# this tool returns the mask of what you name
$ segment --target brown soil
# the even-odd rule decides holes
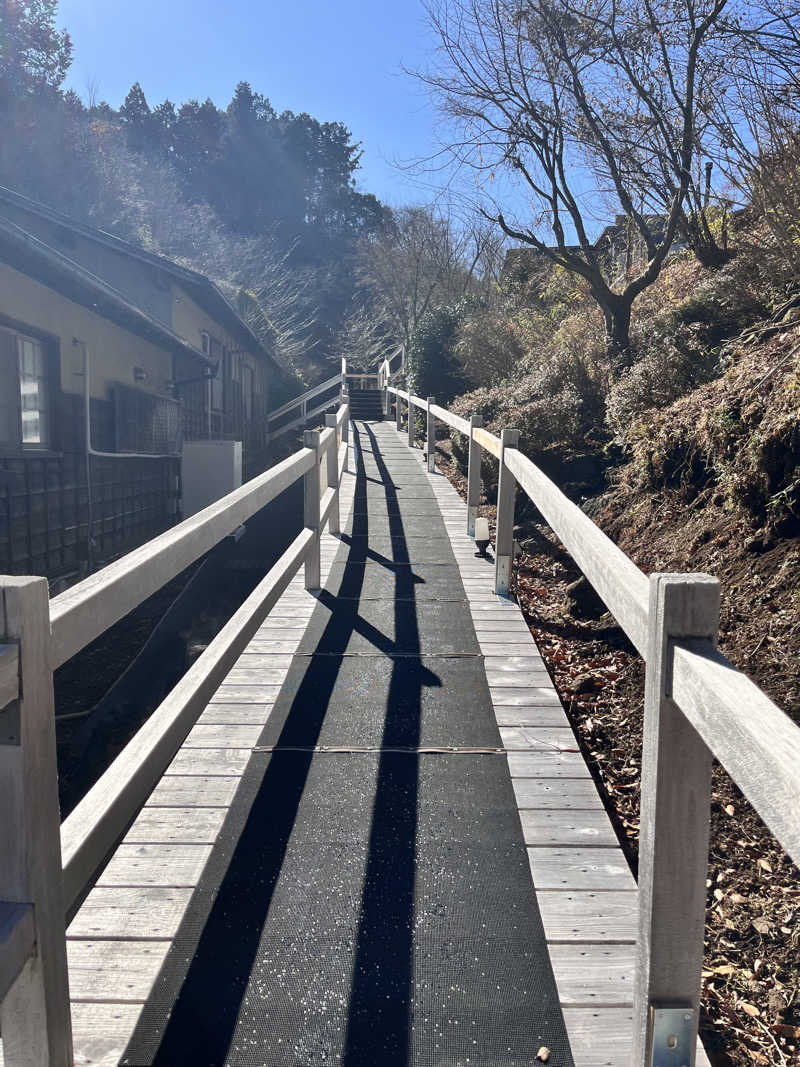
[[[795,867],[723,770],[716,765],[713,779],[707,915],[701,1027],[704,1044],[715,1067],[800,1064],[800,894]],[[796,722],[800,722],[800,683],[796,666],[800,649],[800,538],[762,543],[742,519],[725,510],[709,490],[688,506],[683,498],[619,490],[607,497],[598,521],[643,570],[707,571],[719,577],[724,585],[720,645],[725,654],[761,686]],[[635,873],[636,869],[644,665],[610,615],[593,622],[576,621],[564,606],[566,588],[580,573],[546,526],[527,529],[517,573],[516,593]],[[464,497],[466,484],[447,442],[440,447],[440,467]],[[493,520],[495,510],[487,505],[481,511]]]

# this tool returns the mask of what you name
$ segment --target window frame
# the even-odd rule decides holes
[[[10,336],[16,350],[12,359],[12,378],[16,383],[16,439],[8,442],[0,440],[0,453],[7,456],[32,455],[45,455],[58,453],[56,409],[60,392],[57,370],[59,366],[59,345],[57,340],[25,324],[0,317],[0,331]],[[45,384],[45,402],[44,410],[46,442],[23,442],[23,412],[19,339],[38,345],[42,352],[43,372],[41,379]]]

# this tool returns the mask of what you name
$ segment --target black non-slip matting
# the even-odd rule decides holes
[[[347,561],[354,563],[368,560],[388,563],[413,562],[423,560],[428,564],[453,563],[454,557],[449,539],[446,535],[435,537],[424,535],[391,537],[386,531],[373,530],[365,535],[343,535],[348,547]]]
[[[306,655],[317,652],[336,655],[386,655],[390,656],[427,655],[479,655],[480,650],[467,603],[439,602],[434,601],[336,600],[324,591],[297,649],[299,654]]]
[[[333,596],[340,598],[404,600],[435,599],[443,601],[466,601],[458,567],[455,563],[429,563],[382,561],[373,559],[368,561],[351,560],[332,563],[326,587]]]
[[[481,657],[425,657],[349,656],[295,656],[263,735],[263,744],[302,746],[426,746],[499,747],[500,739],[494,717],[482,713],[490,698]]]
[[[418,754],[419,745],[496,748],[499,736],[467,603],[417,600],[337,600],[325,589],[241,781],[215,845],[121,1063],[129,1067],[429,1067],[536,1067],[539,1046],[550,1048],[550,1067],[573,1067],[505,759],[495,754]],[[402,537],[373,538],[373,531],[342,545],[334,572],[369,589],[374,562],[352,568],[348,554],[378,543],[402,555]],[[368,752],[313,752],[316,745],[376,747]],[[443,525],[440,517],[427,523],[427,537],[440,546]],[[367,423],[355,431],[379,439]],[[356,497],[365,490],[361,464]],[[420,576],[435,568],[419,563]]]

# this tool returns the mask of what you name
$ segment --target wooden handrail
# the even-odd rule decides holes
[[[795,863],[800,864],[800,728],[751,680],[726,659],[709,641],[675,641],[672,660],[672,698]]]
[[[529,459],[516,448],[505,450],[505,463],[520,485],[567,549],[642,656],[647,655],[648,579],[623,551],[616,546],[580,508],[567,498],[549,478]],[[485,448],[486,431],[475,429],[475,437]]]
[[[314,461],[313,453],[307,449],[302,449],[201,511],[119,559],[51,600],[51,615],[53,668],[60,666],[254,515],[310,469]]]
[[[342,378],[342,374],[336,374],[324,382],[288,401],[278,408],[268,412],[267,419],[268,424],[289,411],[304,404],[309,400],[334,387],[341,384]]]
[[[432,404],[430,409],[432,414],[438,419],[465,436],[469,436],[470,432],[470,422],[458,416],[437,405]]]
[[[501,440],[490,432],[480,427],[473,427],[472,434],[477,443],[491,453],[495,458],[499,459],[501,454]]]
[[[70,914],[94,875],[152,791],[205,707],[288,584],[305,558],[313,538],[312,530],[304,529],[231,618],[62,824],[61,833],[65,911]]]
[[[0,709],[12,700],[20,700],[19,734],[10,761],[4,761],[0,793],[5,805],[0,862],[0,999],[13,998],[8,1042],[6,1064],[29,1063],[49,1063],[47,1048],[56,1049],[58,1063],[72,1062],[64,915],[71,913],[162,775],[220,684],[301,566],[305,565],[306,589],[319,586],[320,536],[325,523],[338,533],[340,484],[346,467],[349,409],[345,402],[323,432],[306,431],[305,447],[257,478],[49,602],[45,579],[4,577],[0,582],[0,628]],[[273,567],[61,825],[59,835],[52,671],[298,479],[304,478],[304,526]],[[29,991],[21,992],[17,979],[35,948],[44,960]]]

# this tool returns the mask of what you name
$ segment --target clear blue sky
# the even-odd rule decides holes
[[[436,113],[421,87],[401,70],[425,65],[433,47],[420,0],[403,0],[387,5],[355,0],[283,0],[279,4],[249,0],[60,0],[58,22],[72,33],[75,59],[66,83],[85,98],[89,81],[96,81],[98,97],[118,107],[133,82],[140,81],[151,107],[168,97],[174,102],[210,97],[219,107],[227,106],[237,82],[243,79],[269,98],[276,110],[306,111],[319,120],[343,121],[364,147],[359,186],[393,205],[430,200],[431,192],[422,181],[397,170],[392,163],[430,155],[437,147]]]

